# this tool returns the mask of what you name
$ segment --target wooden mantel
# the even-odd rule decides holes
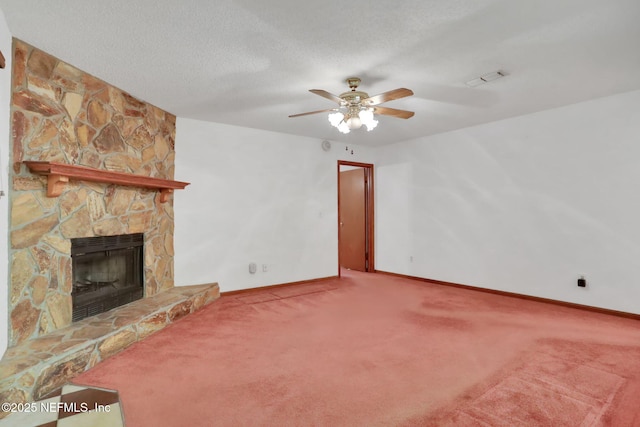
[[[108,171],[82,166],[44,161],[23,161],[33,174],[47,175],[47,197],[58,197],[62,192],[67,182],[71,179],[129,186],[160,190],[160,202],[166,202],[170,194],[176,189],[184,189],[189,183],[145,176],[127,173]]]

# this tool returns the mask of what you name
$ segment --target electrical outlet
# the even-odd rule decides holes
[[[262,270],[263,272],[267,272],[268,271],[268,267],[267,264],[262,264]]]
[[[586,287],[586,280],[584,276],[585,275],[580,275],[577,281],[578,288],[579,287]]]

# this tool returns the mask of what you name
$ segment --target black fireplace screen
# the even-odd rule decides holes
[[[71,239],[72,272],[73,278],[72,298],[73,306],[73,322],[89,317],[142,298],[144,293],[143,280],[143,251],[144,237],[142,233],[122,235]]]

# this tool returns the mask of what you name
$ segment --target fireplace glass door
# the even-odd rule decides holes
[[[143,233],[127,235],[72,239],[72,264],[73,286],[72,292],[73,310],[73,322],[89,317],[142,298],[144,293],[143,280]]]

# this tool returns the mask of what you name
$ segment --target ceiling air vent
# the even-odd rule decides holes
[[[506,75],[501,71],[496,71],[484,75],[466,82],[466,86],[467,85],[471,87],[476,87],[486,83],[500,78]]]

